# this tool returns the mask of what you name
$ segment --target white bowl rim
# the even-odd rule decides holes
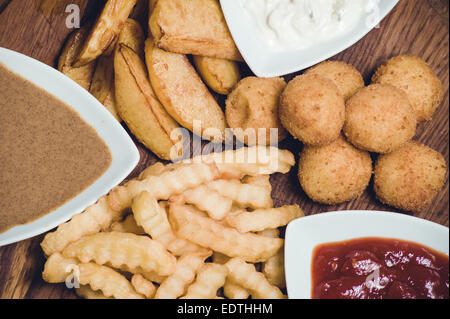
[[[96,202],[99,198],[121,182],[131,173],[139,161],[140,157],[138,149],[131,138],[125,130],[103,105],[99,102],[87,91],[69,78],[50,66],[23,54],[0,46],[0,62],[15,73],[42,88],[68,105],[79,114],[81,118],[91,125],[111,151],[112,162],[109,168],[91,185],[71,200],[49,213],[27,224],[15,226],[0,234],[0,247],[33,237],[50,230],[72,218],[76,214],[80,213],[90,205]],[[88,112],[93,116],[87,116]]]
[[[361,21],[356,27],[347,34],[341,37],[316,45],[304,50],[278,52],[272,51],[263,43],[259,40],[259,32],[254,23],[248,21],[249,18],[240,5],[240,0],[220,0],[223,12],[232,36],[242,56],[253,73],[259,77],[276,77],[294,73],[305,69],[332,57],[348,48],[360,40],[373,29]],[[374,26],[382,21],[397,4],[400,0],[380,0],[379,9],[379,16]]]
[[[359,210],[349,210],[345,211],[341,211],[322,213],[303,217],[292,222],[288,226],[286,230],[285,243],[285,266],[287,287],[289,298],[296,299],[307,299],[311,298],[311,276],[312,254],[317,245],[340,242],[348,240],[366,238],[379,238],[394,239],[416,243],[444,254],[449,255],[449,228],[431,221],[405,214],[383,211]],[[370,218],[384,220],[388,220],[392,223],[390,227],[399,226],[397,230],[400,234],[379,232],[375,231],[366,235],[362,234],[367,230],[355,229],[350,229],[348,233],[343,233],[342,227],[333,234],[328,233],[325,235],[335,239],[314,241],[314,244],[308,244],[304,247],[305,252],[303,257],[299,260],[294,257],[292,252],[295,247],[293,242],[296,232],[300,232],[294,228],[301,228],[297,225],[317,223],[325,223],[331,220],[351,218],[353,219],[356,217],[361,219]],[[434,236],[446,237],[446,241],[438,244],[431,243],[432,239],[428,238],[428,242],[424,242],[425,235],[421,235],[422,239],[412,238],[415,236],[420,237],[420,235],[412,234],[404,235],[408,230],[411,226],[426,229],[428,235],[432,232]],[[298,273],[300,272],[303,274],[300,279]]]

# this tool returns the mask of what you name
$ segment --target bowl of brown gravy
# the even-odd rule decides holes
[[[133,141],[114,117],[92,96],[80,86],[56,70],[34,59],[7,49],[0,48],[0,222],[0,246],[29,238],[47,231],[68,220],[74,215],[81,212],[128,176],[139,161],[139,153]]]

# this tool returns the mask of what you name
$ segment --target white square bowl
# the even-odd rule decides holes
[[[335,55],[351,46],[362,38],[376,26],[395,6],[399,0],[379,0],[378,9],[375,16],[371,16],[370,23],[367,23],[370,13],[363,17],[359,23],[353,30],[342,36],[326,42],[315,45],[308,49],[302,50],[274,52],[267,46],[262,38],[262,33],[252,18],[241,5],[241,0],[220,0],[224,15],[233,38],[241,54],[248,65],[255,75],[259,77],[272,77],[281,76],[299,71],[307,68],[325,60]]]
[[[112,163],[106,172],[84,191],[62,206],[48,214],[34,221],[24,225],[16,226],[5,232],[0,234],[0,246],[6,245],[38,235],[47,231],[70,219],[74,215],[81,212],[90,205],[94,203],[102,196],[128,176],[137,164],[140,158],[138,150],[129,135],[112,115],[88,92],[76,83],[58,71],[36,60],[22,54],[0,47],[0,62],[12,71],[45,90],[71,107],[80,115],[82,119],[92,126],[111,151]]]
[[[312,273],[312,259],[314,250],[318,245],[368,237],[396,239],[417,243],[448,255],[449,251],[449,228],[426,220],[397,213],[369,211],[341,211],[337,212],[319,214],[298,219],[289,224],[286,231],[285,244],[285,266],[288,295],[290,299],[311,299],[312,291],[311,277]]]

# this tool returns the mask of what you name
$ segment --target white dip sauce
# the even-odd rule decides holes
[[[379,0],[240,0],[242,5],[253,18],[261,31],[264,39],[271,48],[279,51],[298,49],[304,49],[318,43],[321,43],[349,32],[354,28],[365,14],[373,11]]]

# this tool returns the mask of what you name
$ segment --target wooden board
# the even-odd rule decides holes
[[[417,55],[429,62],[444,84],[445,100],[431,121],[419,125],[416,139],[443,153],[448,163],[449,153],[449,6],[448,0],[401,0],[395,9],[381,24],[379,28],[374,30],[358,43],[334,58],[350,63],[363,72],[364,78],[368,83],[377,66],[391,56],[406,53]],[[66,37],[72,31],[65,27],[65,8],[67,4],[78,4],[85,23],[95,18],[103,3],[97,0],[69,0],[65,1],[41,0],[27,1],[26,6],[22,0],[0,0],[0,46],[15,50],[54,66]],[[0,298],[75,298],[74,293],[60,285],[48,285],[41,279],[44,257],[39,245],[44,235],[42,235],[35,238],[0,248]],[[296,168],[290,174],[273,176],[271,180],[273,185],[273,195],[276,205],[298,203],[308,215],[329,211],[351,209],[368,209],[390,211],[396,210],[381,204],[376,200],[371,187],[358,199],[350,203],[331,207],[316,204],[309,200],[300,188],[296,175]],[[449,222],[449,181],[429,208],[415,215],[448,226]],[[141,161],[131,176],[136,176],[139,171],[157,159],[138,144],[141,155]],[[146,26],[146,4],[148,0],[141,0],[133,15]],[[281,144],[281,148],[288,148],[296,154],[301,150],[300,143],[290,139]]]

